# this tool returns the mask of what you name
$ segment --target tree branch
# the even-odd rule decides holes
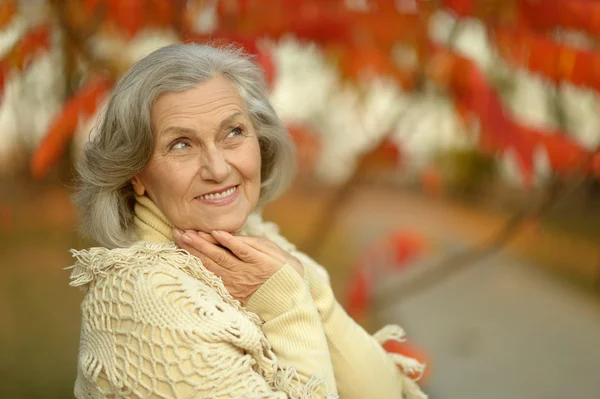
[[[102,60],[97,58],[92,55],[87,46],[87,41],[97,33],[106,15],[105,8],[103,5],[94,15],[85,31],[80,31],[73,27],[69,19],[68,13],[70,9],[62,0],[52,0],[51,4],[53,12],[64,35],[67,46],[70,46],[76,55],[80,55],[93,72],[99,72],[103,73],[108,72],[114,78],[119,76],[120,71],[117,63],[110,60]]]
[[[408,282],[387,290],[375,298],[375,307],[379,310],[385,309],[408,297],[433,286],[452,274],[462,271],[476,262],[496,253],[507,245],[526,221],[538,219],[547,212],[563,198],[574,191],[583,184],[586,178],[580,177],[560,191],[557,184],[551,184],[544,197],[539,203],[521,210],[512,215],[496,233],[490,239],[450,256]]]

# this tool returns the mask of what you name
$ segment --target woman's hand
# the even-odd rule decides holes
[[[233,297],[245,305],[253,294],[274,274],[285,264],[290,264],[303,277],[304,271],[303,265],[293,256],[269,240],[260,237],[238,236],[222,231],[214,231],[210,234],[202,232],[174,230],[175,241],[181,247],[200,259],[206,268],[221,277],[226,288]]]

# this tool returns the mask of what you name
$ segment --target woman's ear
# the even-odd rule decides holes
[[[133,186],[134,190],[134,191],[138,196],[142,196],[144,195],[146,190],[144,185],[139,177],[140,176],[136,176],[132,178],[131,182]]]

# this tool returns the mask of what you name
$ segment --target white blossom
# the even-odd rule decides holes
[[[356,86],[347,85],[334,93],[329,102],[326,115],[317,126],[319,130],[325,132],[322,141],[322,152],[319,156],[316,173],[319,178],[329,182],[344,182],[354,171],[358,157],[376,147],[381,141],[384,135],[391,131],[395,126],[404,106],[404,99],[405,95],[394,82],[382,79],[377,79],[367,82],[363,82],[359,90]]]
[[[434,157],[439,153],[455,149],[473,148],[477,137],[472,131],[467,131],[455,110],[453,103],[447,98],[431,93],[411,95],[405,102],[405,108],[396,126],[393,138],[408,157],[409,168],[417,170],[426,166],[432,162]]]
[[[447,44],[451,33],[454,28],[456,23],[458,23],[458,19],[448,11],[438,10],[431,15],[428,21],[428,30],[429,38],[434,41],[442,45]]]
[[[392,48],[390,56],[396,65],[402,68],[409,69],[416,69],[419,67],[419,63],[418,54],[415,48],[401,43],[396,43]]]
[[[514,148],[507,148],[504,152],[499,155],[500,175],[504,181],[516,187],[523,187],[525,180],[525,174],[519,161],[516,152]],[[531,182],[532,186],[537,187],[545,185],[549,180],[552,175],[552,170],[547,149],[542,145],[537,145],[532,152],[532,171]]]
[[[355,168],[357,155],[363,146],[366,136],[359,115],[360,102],[358,93],[350,87],[345,88],[333,93],[328,102],[329,113],[321,122],[319,129],[323,134],[321,144],[321,152],[318,158],[316,169],[316,174],[318,178],[331,183],[345,181],[350,177]]]
[[[18,121],[15,112],[15,92],[18,92],[19,81],[12,74],[8,76],[4,76],[4,93],[0,94],[0,168],[5,168],[4,162],[8,162],[8,154],[14,150],[19,144],[19,136]],[[17,15],[11,21],[0,33],[0,57],[5,57],[22,35],[27,28],[26,20],[22,17]]]
[[[589,89],[576,86],[567,82],[563,82],[559,87],[561,104],[564,110],[567,128],[573,139],[581,145],[589,150],[594,151],[600,144],[600,97],[596,91]]]
[[[172,44],[177,43],[179,39],[175,33],[171,30],[144,29],[139,32],[133,37],[131,41],[127,43],[125,49],[128,58],[132,64],[159,48]]]
[[[199,11],[195,14],[195,18],[192,25],[193,31],[204,34],[213,32],[218,26],[218,17],[217,8],[218,0],[206,0],[201,3],[201,7]]]
[[[533,181],[534,185],[541,185],[547,182],[552,175],[552,170],[548,153],[547,149],[543,145],[539,145],[535,147],[532,155],[533,163]]]
[[[552,98],[555,94],[555,88],[543,77],[520,68],[514,68],[512,71],[513,82],[512,83],[512,89],[503,92],[504,105],[507,107],[514,120],[520,123],[542,129],[552,130],[557,128],[556,121],[556,113],[553,105]]]
[[[275,66],[276,73],[271,98],[274,107],[282,119],[289,121],[313,121],[319,118],[323,112],[330,112],[329,99],[333,92],[338,89],[339,80],[337,71],[333,65],[327,61],[322,53],[314,43],[301,43],[291,37],[287,37],[271,46],[271,53]]]
[[[486,27],[480,20],[471,18],[461,20],[455,40],[452,44],[453,48],[461,55],[472,60],[484,71],[490,68],[493,64],[495,60],[495,56],[491,45],[487,35],[487,31]]]
[[[596,47],[596,39],[590,35],[585,32],[571,29],[557,28],[552,32],[552,37],[559,43],[564,44],[575,49],[588,50],[593,51]]]
[[[509,148],[503,152],[500,156],[500,175],[504,181],[510,184],[521,188],[524,184],[524,177],[516,154],[514,149]]]
[[[15,15],[8,25],[6,25],[4,29],[0,31],[0,57],[4,57],[14,45],[17,41],[23,34],[29,25],[25,19],[25,18],[19,15]]]
[[[95,57],[100,59],[116,61],[123,65],[131,65],[153,51],[161,47],[178,42],[178,38],[172,30],[162,29],[143,29],[136,34],[132,39],[126,40],[123,36],[118,34],[93,36],[90,40],[90,46]]]
[[[349,10],[365,12],[369,11],[371,7],[368,0],[345,0],[344,3],[345,8]]]
[[[395,0],[395,6],[397,11],[401,13],[417,13],[419,8],[419,6],[417,0]]]

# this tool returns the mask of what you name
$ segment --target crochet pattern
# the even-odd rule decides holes
[[[313,379],[303,387],[294,371],[277,366],[277,360],[261,330],[258,317],[242,308],[225,290],[220,279],[202,267],[199,260],[169,244],[152,244],[146,243],[123,249],[108,250],[101,248],[72,252],[78,261],[73,268],[71,285],[85,287],[88,293],[81,306],[83,323],[79,360],[80,373],[75,388],[77,397],[92,398],[118,397],[195,398],[233,398],[237,397],[276,398],[311,398],[320,389],[321,381]],[[177,267],[164,266],[164,259],[169,259],[168,263]]]

